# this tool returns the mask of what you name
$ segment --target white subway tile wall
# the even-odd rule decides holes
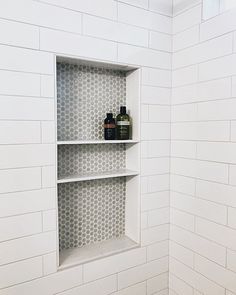
[[[169,188],[170,166],[170,110],[172,74],[172,0],[158,0],[85,0],[27,0],[19,1],[11,0],[0,4],[0,176],[0,293],[4,295],[16,294],[53,295],[59,294],[104,295],[112,294],[119,295],[168,295]],[[119,62],[141,67],[142,151],[141,187],[142,233],[142,244],[140,248],[58,272],[57,233],[55,154],[56,137],[55,106],[55,55],[72,55],[76,58],[96,59],[115,63]]]
[[[235,140],[236,136],[235,89],[235,49],[236,11],[232,9],[224,13],[220,8],[224,1],[210,0],[201,1],[182,1],[174,1],[173,70],[173,85],[171,112],[171,150],[170,217],[170,262],[169,266],[170,276],[169,288],[173,295],[192,295],[235,294],[236,290],[235,280],[236,272],[236,186],[236,175]],[[184,4],[180,11],[180,3]],[[203,18],[209,20],[201,20],[201,14]]]
[[[234,153],[236,138],[236,10],[229,10],[235,1],[220,0],[214,10],[200,0],[176,0],[172,1],[162,0],[28,0],[18,1],[10,0],[0,3],[0,174],[0,254],[0,288],[1,295],[57,295],[91,294],[106,295],[231,295],[236,294],[236,158]],[[142,68],[141,87],[141,105],[142,115],[141,130],[142,150],[141,191],[142,231],[140,248],[58,272],[57,266],[55,143],[55,54],[130,64]]]

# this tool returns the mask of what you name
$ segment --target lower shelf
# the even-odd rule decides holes
[[[94,260],[119,253],[125,251],[139,247],[139,244],[138,244],[129,238],[125,236],[118,238],[116,238],[93,244],[79,248],[68,249],[60,251],[60,264],[59,269],[62,269]]]
[[[135,176],[139,174],[139,173],[140,172],[127,169],[122,169],[118,170],[109,171],[101,172],[92,172],[84,173],[73,175],[65,176],[58,179],[57,183],[62,183],[75,182],[91,180],[99,179],[103,179],[119,177],[131,176]]]

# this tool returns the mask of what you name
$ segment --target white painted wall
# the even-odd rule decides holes
[[[170,233],[170,295],[207,295],[224,294],[231,295],[236,294],[236,169],[236,147],[235,143],[236,135],[236,100],[235,96],[236,54],[235,40],[236,20],[236,10],[231,10],[218,15],[206,21],[201,21],[201,4],[199,0],[194,6],[188,6],[174,18],[173,55],[173,86],[171,120],[171,187],[170,218],[171,222]],[[210,15],[212,11],[205,11],[203,15]]]
[[[121,295],[168,294],[169,176],[170,126],[171,65],[172,37],[172,0],[127,0],[123,1],[103,0],[47,0],[43,1],[29,0],[9,0],[0,2],[0,184],[0,295],[51,295],[94,294],[101,295],[112,294]],[[142,68],[141,104],[142,112],[142,167],[146,167],[142,182],[142,248],[66,270],[57,272],[56,267],[55,169],[54,109],[55,105],[54,86],[54,60],[55,54],[114,62],[128,63]],[[152,168],[157,162],[161,163],[157,171]]]

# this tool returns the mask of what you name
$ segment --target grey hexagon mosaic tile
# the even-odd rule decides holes
[[[58,176],[61,177],[75,174],[79,173],[96,172],[101,172],[121,169],[125,169],[125,160],[126,156],[125,149],[125,144],[89,144],[87,145],[62,145],[58,147]]]
[[[59,223],[59,240],[60,250],[80,247],[124,235],[125,231],[125,199],[126,181],[125,177],[116,178],[70,183],[60,184],[58,187]]]
[[[116,116],[121,105],[125,105],[126,101],[126,74],[122,71],[82,65],[75,65],[62,62],[57,63],[57,97],[58,101],[57,106],[58,134],[58,140],[92,140],[103,139],[103,122],[106,116],[106,113],[111,112]]]

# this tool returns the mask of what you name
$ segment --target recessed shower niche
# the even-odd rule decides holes
[[[57,58],[57,185],[58,199],[59,267],[63,268],[82,263],[138,247],[140,242],[140,155],[140,70],[128,66],[108,64],[67,58]],[[126,105],[132,120],[132,139],[105,141],[103,137],[103,122],[107,112],[111,112],[116,116],[121,105]]]

